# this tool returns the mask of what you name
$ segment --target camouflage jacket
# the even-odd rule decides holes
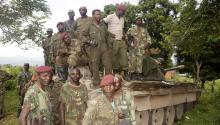
[[[76,36],[76,38],[79,38],[79,35],[81,35],[81,32],[84,30],[85,26],[92,24],[91,23],[91,17],[86,17],[84,18],[80,17],[76,19],[73,25],[73,29],[72,29],[74,32],[74,36]]]
[[[53,125],[51,114],[51,106],[48,94],[47,92],[42,90],[38,85],[36,82],[34,85],[29,88],[25,95],[23,107],[28,106],[30,106],[30,111],[28,115],[27,122],[28,125]]]
[[[74,21],[70,20],[68,20],[64,22],[65,30],[67,32],[71,33],[73,30],[72,29],[75,21],[73,20]]]
[[[88,102],[88,109],[87,109],[83,120],[83,124],[81,125],[117,125],[118,123],[118,114],[117,116],[118,111],[117,107],[114,103],[112,107],[111,101],[110,103],[109,101],[105,95],[101,92],[94,98]]]
[[[20,95],[24,94],[23,91],[24,88],[26,84],[30,81],[32,77],[32,73],[31,72],[27,72],[23,71],[18,75],[18,79],[19,93]]]
[[[139,56],[143,55],[145,51],[144,52],[145,47],[149,45],[150,43],[151,45],[151,38],[147,30],[148,29],[146,29],[142,27],[141,27],[139,31],[137,28],[137,26],[135,26],[133,27],[128,29],[126,36],[129,42],[129,37],[130,35],[133,39],[133,41],[130,41],[133,43],[129,43],[131,47],[129,48],[134,48],[136,52],[135,51],[135,55],[141,55]]]
[[[53,53],[52,52],[52,48],[51,43],[52,45],[51,41],[51,37],[46,37],[44,41],[43,39],[42,46],[43,50],[44,48],[44,53],[47,54]]]
[[[55,64],[58,65],[68,65],[67,61],[69,54],[70,50],[70,46],[69,45],[65,45],[67,44],[61,40],[59,36],[61,34],[57,33],[55,34],[54,34],[52,38],[53,50],[53,57],[55,61]]]
[[[53,124],[56,125],[60,125],[60,120],[59,122],[60,117],[59,112],[59,99],[61,88],[63,84],[62,82],[61,82],[57,79],[53,80],[47,87],[46,85],[46,90],[49,96],[49,98],[51,105],[52,112]]]
[[[58,99],[64,103],[65,103],[65,125],[81,125],[87,105],[86,103],[88,99],[88,94],[86,86],[84,84],[80,84],[80,86],[75,86],[70,83],[71,82],[67,82],[62,86],[60,96],[60,99]]]

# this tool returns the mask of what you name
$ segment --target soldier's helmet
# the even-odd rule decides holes
[[[49,28],[48,27],[47,32],[53,32],[53,29],[51,28]]]
[[[69,10],[68,13],[69,14],[75,15],[75,14],[74,10]]]

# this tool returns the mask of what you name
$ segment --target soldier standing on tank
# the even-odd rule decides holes
[[[41,66],[36,68],[37,77],[37,81],[30,87],[28,89],[25,95],[24,102],[21,113],[19,117],[19,119],[20,125],[53,125],[53,121],[51,114],[51,104],[49,98],[48,93],[46,90],[46,86],[48,86],[51,82],[52,72],[52,68],[51,68],[47,66]]]
[[[79,8],[79,12],[81,16],[82,17],[77,18],[75,21],[73,26],[74,36],[76,36],[77,39],[80,34],[81,36],[82,31],[87,24],[88,26],[91,22],[91,17],[88,17],[87,14],[87,8],[84,6],[83,6]]]
[[[105,74],[108,74],[112,72],[112,61],[111,56],[110,49],[108,45],[108,33],[106,25],[105,26],[104,22],[101,22],[101,11],[97,9],[96,9],[92,11],[92,23],[86,27],[85,28],[82,33],[82,41],[85,45],[87,55],[88,53],[89,62],[89,66],[90,70],[92,73],[92,79],[93,86],[91,87],[97,88],[98,84],[100,80],[99,73],[100,62],[101,60],[103,64],[105,69]]]
[[[118,120],[124,118],[124,115],[118,111],[118,108],[113,97],[114,87],[114,76],[110,74],[104,76],[100,83],[101,92],[98,93],[93,99],[88,101],[88,109],[87,109],[83,120],[83,124],[81,125],[118,125]]]
[[[44,50],[44,57],[45,65],[53,67],[52,57],[51,52],[52,48],[51,47],[51,38],[53,33],[53,29],[52,28],[48,28],[47,31],[47,36],[43,42],[42,43],[42,47]]]
[[[140,15],[135,19],[135,26],[131,28],[128,29],[127,34],[127,39],[129,47],[128,46],[129,53],[128,55],[129,73],[131,73],[132,79],[138,79],[138,75],[139,77],[142,73],[143,60],[145,52],[145,49],[149,47],[151,43],[151,38],[146,28],[143,27],[142,19]]]
[[[19,96],[20,100],[20,103],[17,115],[17,117],[19,117],[22,107],[23,103],[26,90],[26,84],[28,84],[28,83],[31,79],[33,74],[29,71],[29,63],[24,63],[23,71],[20,73],[19,72],[18,79],[18,83],[17,87],[18,89],[18,93],[20,97]]]
[[[82,125],[82,121],[84,117],[84,114],[86,110],[87,106],[88,94],[87,89],[85,85],[79,82],[82,76],[79,69],[77,68],[70,68],[69,71],[69,81],[65,81],[67,82],[62,86],[60,94],[60,99],[59,97],[60,103],[60,109],[61,121],[61,125]]]
[[[113,64],[114,71],[115,73],[119,72],[123,72],[124,75],[125,73],[125,77],[128,73],[128,65],[127,50],[127,46],[123,38],[124,30],[123,32],[124,26],[124,16],[126,8],[125,5],[121,4],[117,4],[116,7],[116,12],[112,14],[107,16],[107,17],[103,19],[108,25],[108,31],[114,35],[115,39],[115,40],[113,43],[113,51],[112,49],[113,60],[114,66]]]
[[[0,119],[4,117],[4,101],[5,87],[5,82],[13,77],[11,76],[13,75],[11,75],[5,71],[0,69]]]
[[[63,22],[59,22],[57,25],[58,33],[54,34],[52,38],[53,46],[53,58],[55,62],[56,68],[56,72],[58,76],[61,81],[65,81],[67,80],[68,72],[68,62],[67,62],[70,50],[71,39],[69,34],[68,33],[64,31],[64,24]]]
[[[68,14],[69,18],[69,20],[65,21],[64,23],[65,29],[65,31],[71,34],[73,34],[72,27],[73,29],[74,21],[75,14],[74,10],[69,10]]]

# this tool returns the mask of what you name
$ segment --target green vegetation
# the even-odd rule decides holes
[[[183,120],[178,122],[177,125],[219,125],[220,123],[220,86],[220,80],[217,80],[216,83],[215,88],[215,92],[213,93],[211,93],[211,88],[209,84],[206,84],[205,88],[206,88],[202,93],[202,94],[197,105],[189,112],[185,113]]]

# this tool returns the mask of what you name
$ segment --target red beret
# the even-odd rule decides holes
[[[108,85],[110,85],[114,83],[114,76],[111,74],[107,74],[109,75],[105,75],[101,81],[100,86],[101,87]]]
[[[62,22],[58,22],[57,24],[57,28],[59,25],[64,25],[64,23]]]
[[[34,70],[38,73],[48,72],[52,72],[52,68],[48,66],[40,66],[38,67]]]
[[[126,6],[125,5],[121,3],[122,4],[116,4],[116,9],[118,10],[125,11],[126,10]]]

